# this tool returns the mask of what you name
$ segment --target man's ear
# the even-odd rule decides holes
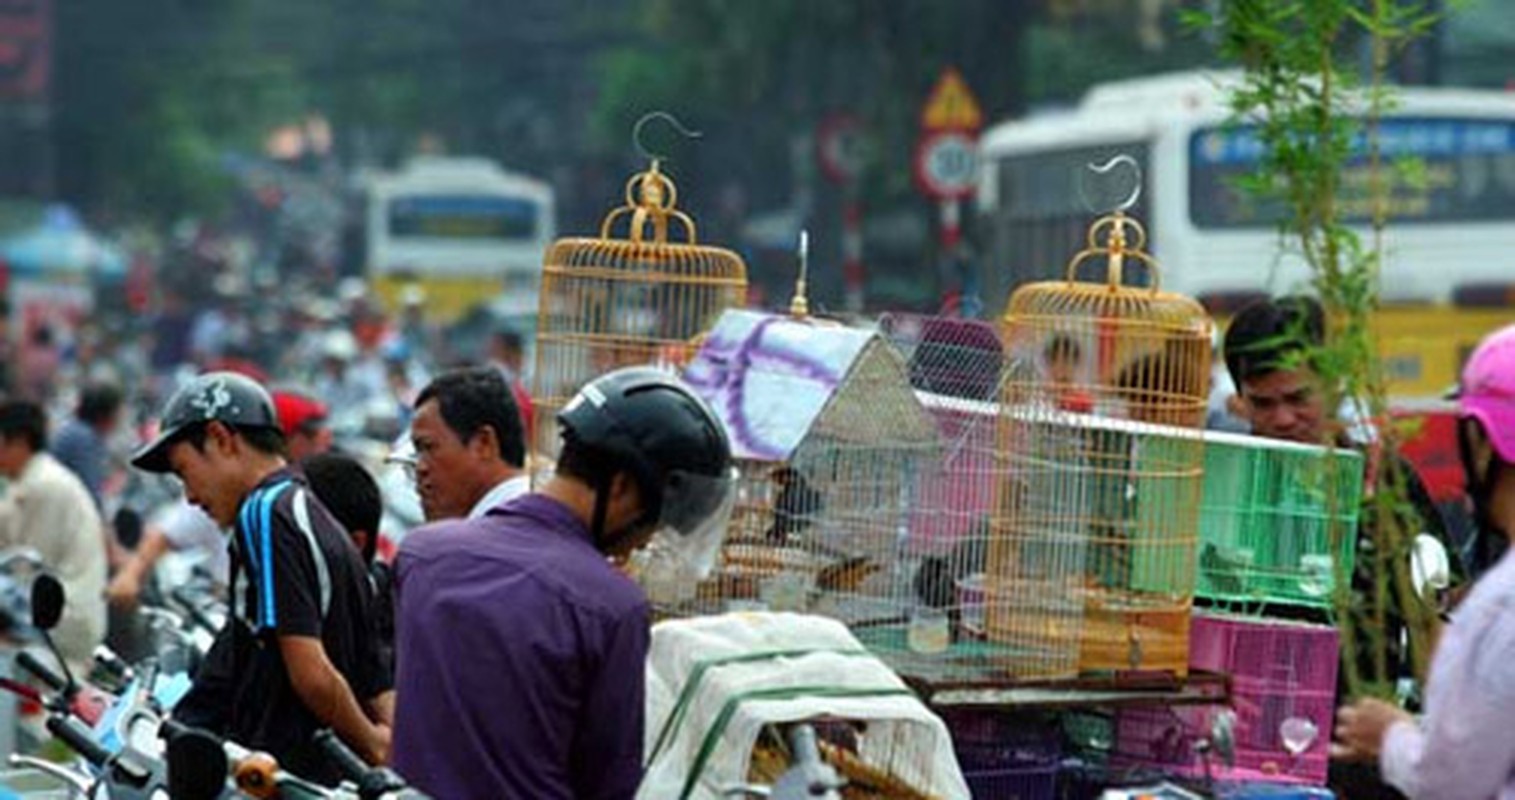
[[[622,471],[617,473],[612,480],[611,485],[610,498],[612,502],[619,501],[641,507],[641,500],[639,488],[629,472]]]
[[[1250,420],[1251,416],[1251,409],[1250,405],[1247,401],[1240,393],[1229,395],[1225,401],[1227,409],[1235,416],[1241,419]]]
[[[500,458],[499,438],[493,426],[485,424],[479,427],[469,439],[468,446],[475,456],[483,459]]]

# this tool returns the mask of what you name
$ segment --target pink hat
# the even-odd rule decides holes
[[[1461,417],[1476,419],[1483,427],[1496,453],[1504,463],[1515,464],[1515,325],[1509,325],[1486,337],[1472,353],[1464,368],[1458,394]]]

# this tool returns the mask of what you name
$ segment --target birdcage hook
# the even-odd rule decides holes
[[[634,125],[632,135],[634,147],[641,156],[655,163],[667,158],[666,154],[655,153],[647,148],[642,140],[643,129],[650,122],[656,119],[660,119],[666,122],[678,133],[688,139],[698,139],[703,137],[703,132],[692,130],[686,127],[674,116],[669,112],[658,110],[643,114]]]
[[[1091,214],[1098,216],[1124,212],[1135,206],[1142,193],[1143,172],[1139,163],[1135,158],[1127,154],[1120,154],[1101,164],[1092,163],[1086,164],[1088,172],[1100,176],[1108,176],[1120,167],[1126,167],[1130,170],[1132,181],[1130,189],[1122,200],[1109,209],[1098,209],[1089,196],[1089,175],[1081,172],[1077,187],[1082,203]]]

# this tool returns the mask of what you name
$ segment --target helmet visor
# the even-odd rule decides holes
[[[682,471],[671,472],[665,484],[657,535],[702,579],[714,568],[719,549],[727,530],[737,495],[737,472],[732,468],[725,476],[717,477]]]

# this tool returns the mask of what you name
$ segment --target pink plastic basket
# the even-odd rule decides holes
[[[1110,761],[1116,768],[1151,770],[1188,778],[1204,778],[1205,768],[1196,744],[1209,733],[1214,716],[1225,708],[1212,706],[1172,709],[1123,709],[1117,717],[1115,750]],[[1328,763],[1328,741],[1317,738],[1316,742],[1297,758],[1287,753],[1278,741],[1259,749],[1237,742],[1231,765],[1225,764],[1218,755],[1210,755],[1210,777],[1221,781],[1266,782],[1320,785],[1325,782]]]
[[[1191,625],[1190,668],[1226,673],[1238,680],[1247,680],[1282,690],[1289,690],[1335,693],[1339,660],[1339,639],[1337,631],[1331,627],[1280,620],[1245,618],[1208,614],[1195,614]]]
[[[1226,767],[1213,757],[1211,773],[1216,779],[1324,784],[1334,715],[1339,649],[1338,633],[1334,628],[1283,621],[1195,614],[1191,627],[1190,667],[1232,675],[1231,710],[1234,714],[1235,765]],[[1117,719],[1115,758],[1128,765],[1154,767],[1183,776],[1202,776],[1203,766],[1194,744],[1210,735],[1216,716],[1226,707],[1204,706],[1172,709],[1142,709],[1122,711]],[[1310,721],[1317,733],[1301,755],[1291,755],[1284,746],[1282,726],[1291,717]]]

